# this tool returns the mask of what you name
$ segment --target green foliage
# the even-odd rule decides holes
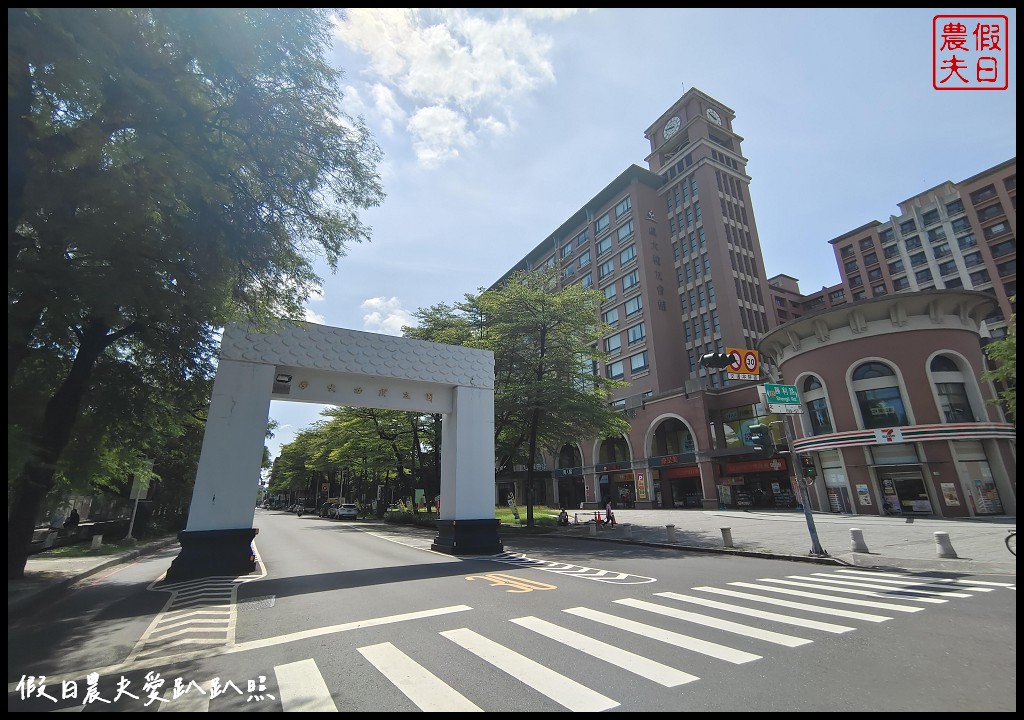
[[[192,431],[192,419],[205,412],[207,396],[221,327],[242,320],[262,329],[282,318],[301,319],[304,302],[320,285],[313,261],[321,258],[333,272],[350,244],[370,239],[358,212],[379,205],[384,197],[375,168],[382,155],[362,121],[341,113],[341,73],[326,61],[333,46],[331,8],[10,8],[8,13],[9,183],[8,227],[9,469],[8,574],[17,578],[31,534],[31,523],[47,491],[60,481],[117,486],[144,461],[164,454],[184,473],[182,448],[194,449],[194,442],[161,448]]]
[[[982,379],[996,383],[998,388],[998,397],[1011,421],[1015,423],[1016,415],[1016,325],[1014,312],[1008,323],[1008,331],[1005,338],[991,342],[985,348],[985,353],[991,362],[996,366],[992,369],[986,370],[982,375]],[[1010,302],[1015,306],[1016,296],[1010,297]]]

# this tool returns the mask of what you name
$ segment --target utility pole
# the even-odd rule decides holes
[[[802,463],[798,453],[793,450],[792,437],[788,421],[781,420],[786,438],[790,463],[793,467],[794,478],[801,493],[801,502],[811,541],[811,549],[809,554],[816,556],[829,556],[820,544],[810,506],[810,499],[809,486],[804,480],[801,470]]]

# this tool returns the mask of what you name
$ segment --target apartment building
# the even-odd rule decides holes
[[[749,191],[749,179],[732,108],[694,88],[689,90],[644,131],[650,145],[646,169],[632,164],[578,209],[494,284],[499,285],[514,272],[557,266],[563,285],[578,283],[602,291],[601,318],[613,328],[602,341],[609,358],[597,371],[629,383],[611,397],[632,425],[625,437],[571,439],[549,456],[537,458],[533,494],[536,503],[601,508],[608,498],[620,506],[717,508],[757,506],[792,507],[807,501],[815,510],[837,509],[836,494],[819,478],[803,489],[799,480],[816,474],[820,461],[810,452],[799,461],[791,448],[788,418],[768,412],[761,396],[761,382],[783,382],[781,361],[787,359],[776,334],[763,357],[775,367],[762,368],[757,379],[730,379],[728,369],[704,369],[698,359],[727,347],[757,349],[763,338],[781,326],[888,293],[923,288],[894,282],[907,276],[883,268],[899,254],[909,268],[917,260],[908,247],[910,221],[939,247],[938,228],[956,241],[969,235],[962,218],[994,247],[1006,238],[997,225],[1012,220],[990,208],[1010,209],[1015,226],[1015,175],[1005,167],[955,185],[947,184],[901,204],[901,218],[871,223],[832,241],[843,272],[843,283],[808,296],[800,295],[797,279],[784,274],[767,279]],[[496,481],[496,502],[524,494],[525,470]],[[1005,277],[998,291],[1013,294],[1007,252],[991,258],[990,277]],[[773,443],[768,454],[754,447],[750,427],[772,427]],[[1010,306],[974,302],[972,312],[1000,305],[986,317],[991,333]],[[847,486],[843,508],[855,512],[878,512],[879,506],[849,502],[855,490]],[[957,263],[971,283],[976,270],[974,256],[961,254]],[[941,287],[953,287],[953,275],[934,265]],[[815,427],[793,423],[793,444]],[[995,295],[994,284],[974,276],[985,291]],[[859,429],[833,426],[830,433]],[[928,263],[945,257],[931,253]]]
[[[899,203],[899,213],[884,221],[873,221],[830,240],[840,272],[842,289],[851,302],[892,293],[937,289],[973,289],[988,293],[996,299],[997,305],[984,321],[983,334],[995,339],[1006,336],[1008,319],[1016,309],[1010,298],[1016,294],[1016,162],[1014,158],[959,182],[948,181]]]

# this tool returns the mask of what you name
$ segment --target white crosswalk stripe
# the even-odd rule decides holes
[[[620,707],[627,697],[617,697],[604,686],[601,693],[584,682],[595,674],[565,657],[575,653],[664,688],[680,687],[701,680],[686,663],[707,669],[705,658],[740,665],[766,659],[756,652],[760,642],[794,649],[815,643],[815,633],[838,635],[855,631],[857,622],[876,623],[893,620],[892,613],[915,613],[939,602],[970,599],[977,593],[1015,585],[991,582],[986,586],[897,574],[843,570],[728,583],[729,587],[697,586],[688,593],[666,591],[612,600],[615,612],[584,606],[564,607],[553,620],[531,615],[510,618],[507,622],[521,634],[509,639],[507,632],[485,633],[466,626],[455,627],[453,608],[417,613],[416,617],[452,618],[450,626],[436,633],[457,647],[455,656],[414,651],[407,655],[399,639],[357,647],[357,654],[421,712],[467,712],[504,711],[508,708],[487,706],[496,696],[474,685],[458,687],[459,679],[478,676],[452,664],[484,662],[565,709],[578,712],[597,712]],[[279,708],[286,712],[339,712],[334,695],[347,679],[324,676],[313,657],[275,666],[271,686],[261,708],[235,693],[218,694],[203,686],[173,698],[173,688],[167,687],[155,709],[161,712],[200,712]],[[147,642],[167,650],[180,636],[194,645],[207,621],[220,630],[216,617],[203,615],[223,604],[211,588],[181,588],[196,591],[178,595],[147,634]],[[697,659],[681,654],[654,659],[631,645],[643,647],[646,639],[705,656]],[[394,617],[358,620],[353,627],[385,627],[394,623]],[[800,636],[758,625],[757,621],[802,629]],[[707,632],[725,633],[736,641],[715,642],[700,636]],[[582,567],[555,563],[536,566],[547,571],[571,570]],[[473,608],[458,606],[463,623]],[[186,607],[192,597],[202,599],[197,609]],[[81,711],[77,703],[59,711]],[[597,634],[591,628],[596,622],[604,629]],[[723,615],[748,618],[740,623]],[[806,615],[830,615],[827,621]],[[586,621],[586,631],[579,630],[580,620]],[[869,609],[891,611],[883,616]],[[552,658],[559,658],[560,666],[554,668]],[[840,617],[851,624],[834,622]]]
[[[378,671],[389,678],[420,710],[426,712],[436,711],[459,712],[483,712],[480,708],[433,674],[407,656],[390,642],[386,642],[357,649]]]
[[[481,635],[467,628],[460,628],[455,630],[445,631],[440,634],[568,709],[575,712],[598,712],[617,707],[619,703],[527,657]]]

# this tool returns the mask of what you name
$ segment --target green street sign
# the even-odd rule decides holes
[[[766,402],[771,404],[792,405],[800,406],[800,398],[798,392],[797,386],[793,385],[771,384],[764,384]]]

